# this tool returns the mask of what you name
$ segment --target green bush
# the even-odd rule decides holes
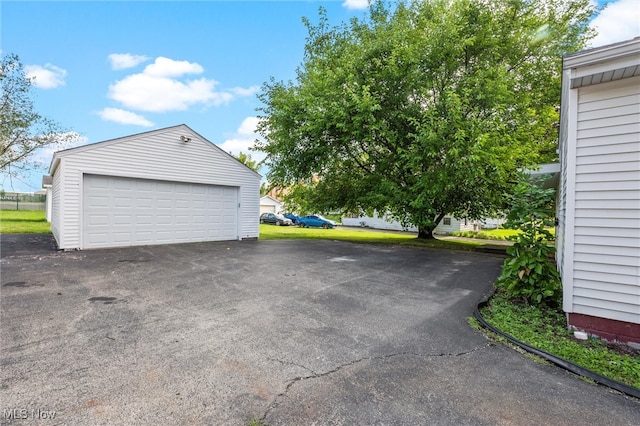
[[[470,238],[483,239],[489,240],[492,239],[499,239],[485,232],[481,231],[455,231],[452,235],[454,236]]]
[[[560,306],[562,293],[562,288],[559,274],[552,259],[556,248],[548,243],[556,238],[548,228],[554,225],[554,209],[555,189],[544,189],[539,183],[522,180],[515,188],[514,193],[509,200],[510,209],[505,227],[520,230],[518,234],[509,238],[515,243],[506,250],[509,256],[504,262],[501,275],[496,283],[497,287],[502,288],[509,297],[522,300],[525,304],[545,304],[552,307]]]

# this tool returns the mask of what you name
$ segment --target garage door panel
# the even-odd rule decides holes
[[[113,214],[115,215],[111,215],[112,220],[112,224],[117,226],[120,225],[126,225],[132,222],[133,218],[133,215],[129,214]]]
[[[109,233],[104,232],[106,233],[95,233],[91,235],[89,243],[94,247],[102,247],[107,246],[109,239]]]
[[[104,180],[93,180],[89,182],[86,184],[90,187],[89,188],[98,190],[100,189],[104,189],[102,190],[109,188],[109,182]]]
[[[184,226],[188,226],[190,223],[190,217],[186,215],[179,214],[175,214],[175,225],[177,225],[177,227]]]
[[[114,232],[113,234],[114,240],[115,242],[120,243],[128,243],[132,238],[132,233],[130,232]]]
[[[183,184],[176,184],[174,188],[173,193],[180,197],[186,198],[190,198],[191,191],[189,190],[188,186],[187,186]]]
[[[83,248],[109,247],[135,245],[160,244],[180,242],[237,239],[237,188],[114,177],[85,175],[83,182]]]
[[[112,188],[110,187],[117,189],[122,192],[134,192],[135,188],[135,183],[127,180],[114,180],[116,181],[108,182],[106,186],[108,188]]]
[[[173,222],[173,217],[170,215],[157,215],[156,218],[156,225],[165,226],[170,226]]]
[[[110,204],[110,202],[109,197],[103,196],[93,195],[89,197],[89,202],[93,205],[97,207],[102,207],[107,208]]]
[[[163,198],[157,200],[156,207],[160,209],[173,209],[174,207],[174,200],[170,199]]]
[[[156,237],[158,241],[163,242],[168,242],[172,241],[173,237],[173,233],[172,231],[164,230],[157,230],[156,233]]]
[[[186,210],[190,209],[190,200],[188,199],[179,199],[175,200],[174,208],[182,210]]]
[[[191,241],[191,234],[189,230],[179,230],[179,229],[174,231],[174,240],[177,242],[184,242]]]
[[[146,214],[144,215],[137,215],[135,216],[135,220],[134,222],[137,228],[139,228],[145,226],[153,226],[155,225],[154,221],[154,217],[150,214]]]
[[[135,203],[135,207],[139,209],[153,209],[155,206],[155,200],[151,198],[137,198]]]
[[[89,218],[90,222],[89,225],[94,227],[101,226],[109,226],[110,223],[108,215],[103,215],[95,214],[97,215],[93,215]]]
[[[158,182],[157,187],[157,192],[160,193],[171,193],[175,192],[174,188],[174,184],[166,182]]]
[[[130,208],[134,201],[133,197],[129,197],[115,196],[116,197],[112,197],[113,207],[115,207]]]
[[[141,179],[134,179],[136,180],[132,180],[135,184],[135,188],[137,192],[142,192],[140,193],[148,192],[152,192],[155,188],[155,182]]]

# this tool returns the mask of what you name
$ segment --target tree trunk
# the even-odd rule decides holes
[[[419,228],[418,235],[418,239],[435,239],[433,235],[433,231],[434,227],[430,227],[426,228]]]
[[[434,220],[435,225],[428,227],[419,227],[418,230],[418,239],[434,239],[436,238],[432,235],[434,230],[443,218],[446,215],[443,213],[439,213]]]

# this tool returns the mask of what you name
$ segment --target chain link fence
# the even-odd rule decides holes
[[[46,211],[46,197],[44,194],[22,193],[13,193],[0,191],[0,210],[35,210]]]

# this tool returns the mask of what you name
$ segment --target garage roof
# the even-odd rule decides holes
[[[185,143],[190,143],[192,139],[196,138],[209,144],[212,148],[217,150],[227,156],[234,159],[236,162],[257,175],[261,177],[261,175],[240,161],[235,157],[222,149],[199,134],[185,124],[172,126],[122,137],[63,150],[55,152],[49,170],[49,175],[53,175],[58,165],[61,158],[90,150],[103,148],[109,146],[125,142],[134,138],[138,138],[144,136],[151,136],[158,133],[164,133],[170,130],[174,130],[179,128],[183,128],[183,135],[179,138]]]

